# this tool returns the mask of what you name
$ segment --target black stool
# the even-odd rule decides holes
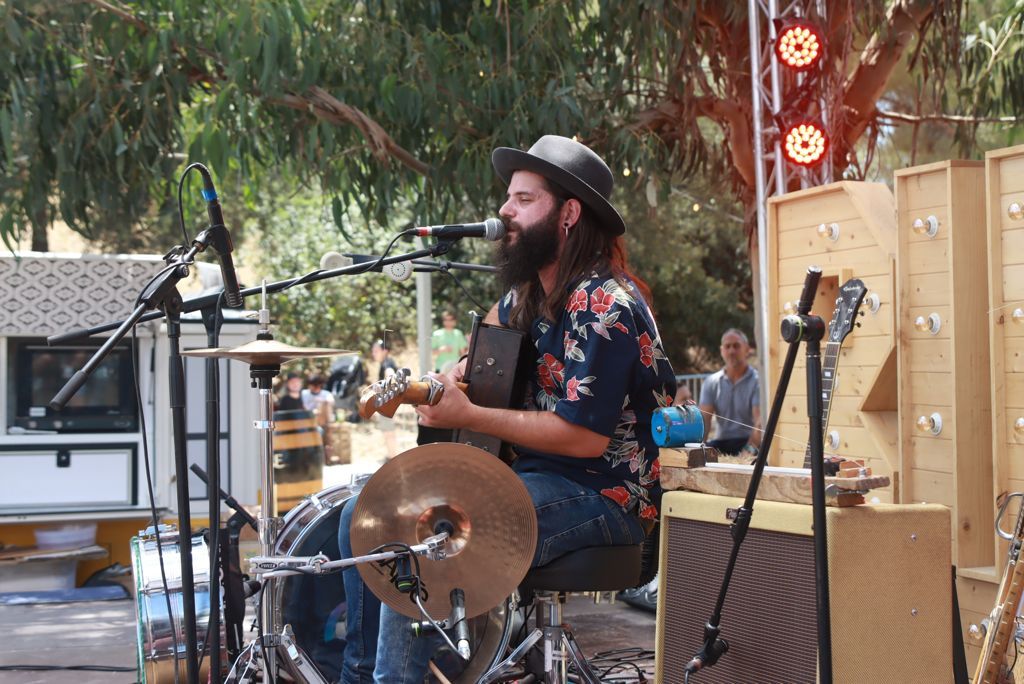
[[[589,684],[596,684],[600,681],[590,668],[578,646],[570,628],[562,623],[562,608],[561,595],[568,592],[619,591],[642,585],[651,579],[645,579],[645,557],[649,554],[648,543],[658,544],[655,530],[643,545],[588,547],[565,555],[544,566],[530,569],[518,590],[523,604],[532,602],[536,611],[537,627],[512,652],[507,658],[496,665],[478,681],[482,684],[501,681],[538,642],[537,667],[531,668],[541,681],[551,684],[562,684],[567,681],[567,668],[571,657],[580,681]]]

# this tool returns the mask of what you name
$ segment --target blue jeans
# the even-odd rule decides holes
[[[538,540],[532,563],[533,567],[542,566],[561,556],[584,547],[641,544],[646,534],[635,516],[627,513],[614,501],[567,478],[547,473],[528,472],[518,474],[529,492],[537,512],[538,524]],[[432,655],[442,641],[436,633],[414,638],[410,625],[411,619],[383,605],[379,613],[379,633],[374,681],[383,684],[422,684]],[[342,679],[346,683],[362,680]],[[365,602],[363,610],[370,606]],[[364,620],[364,628],[370,621]]]
[[[346,601],[346,638],[342,668],[341,683],[346,684],[370,684],[373,680],[381,606],[380,600],[367,589],[355,565],[342,570]],[[339,528],[338,541],[341,558],[352,558],[352,553],[349,531],[357,497],[353,497],[346,502],[339,518]]]

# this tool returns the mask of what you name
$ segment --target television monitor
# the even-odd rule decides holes
[[[65,432],[133,432],[138,430],[138,409],[135,392],[131,347],[127,344],[115,346],[63,409],[57,412],[47,405],[73,374],[82,368],[100,345],[73,345],[47,346],[44,340],[26,340],[10,339],[9,344],[9,373],[13,397],[9,396],[10,425],[29,430]]]

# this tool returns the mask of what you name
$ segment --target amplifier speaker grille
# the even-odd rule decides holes
[[[702,684],[736,684],[740,682],[784,682],[788,684],[813,683],[816,679],[816,628],[813,551],[813,538],[771,531],[752,531],[742,545],[722,615],[723,637],[730,641],[730,651],[717,665],[701,672],[698,678]],[[683,656],[664,659],[664,682],[683,682],[683,667],[701,647],[703,625],[712,614],[732,543],[728,526],[685,519],[667,518],[667,555],[673,560],[666,569],[664,582],[665,652]]]

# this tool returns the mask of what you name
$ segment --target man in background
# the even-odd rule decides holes
[[[466,337],[460,330],[456,329],[456,319],[454,313],[446,309],[442,314],[442,328],[434,331],[432,335],[431,346],[434,355],[434,369],[445,374],[457,363],[462,354],[466,353],[467,345]]]
[[[720,350],[725,366],[705,380],[700,393],[699,407],[704,416],[705,424],[705,440],[709,432],[712,418],[717,417],[715,437],[706,443],[725,454],[733,455],[744,454],[757,455],[762,436],[761,423],[759,379],[757,371],[747,363],[750,353],[749,340],[742,331],[731,327],[722,335]]]

